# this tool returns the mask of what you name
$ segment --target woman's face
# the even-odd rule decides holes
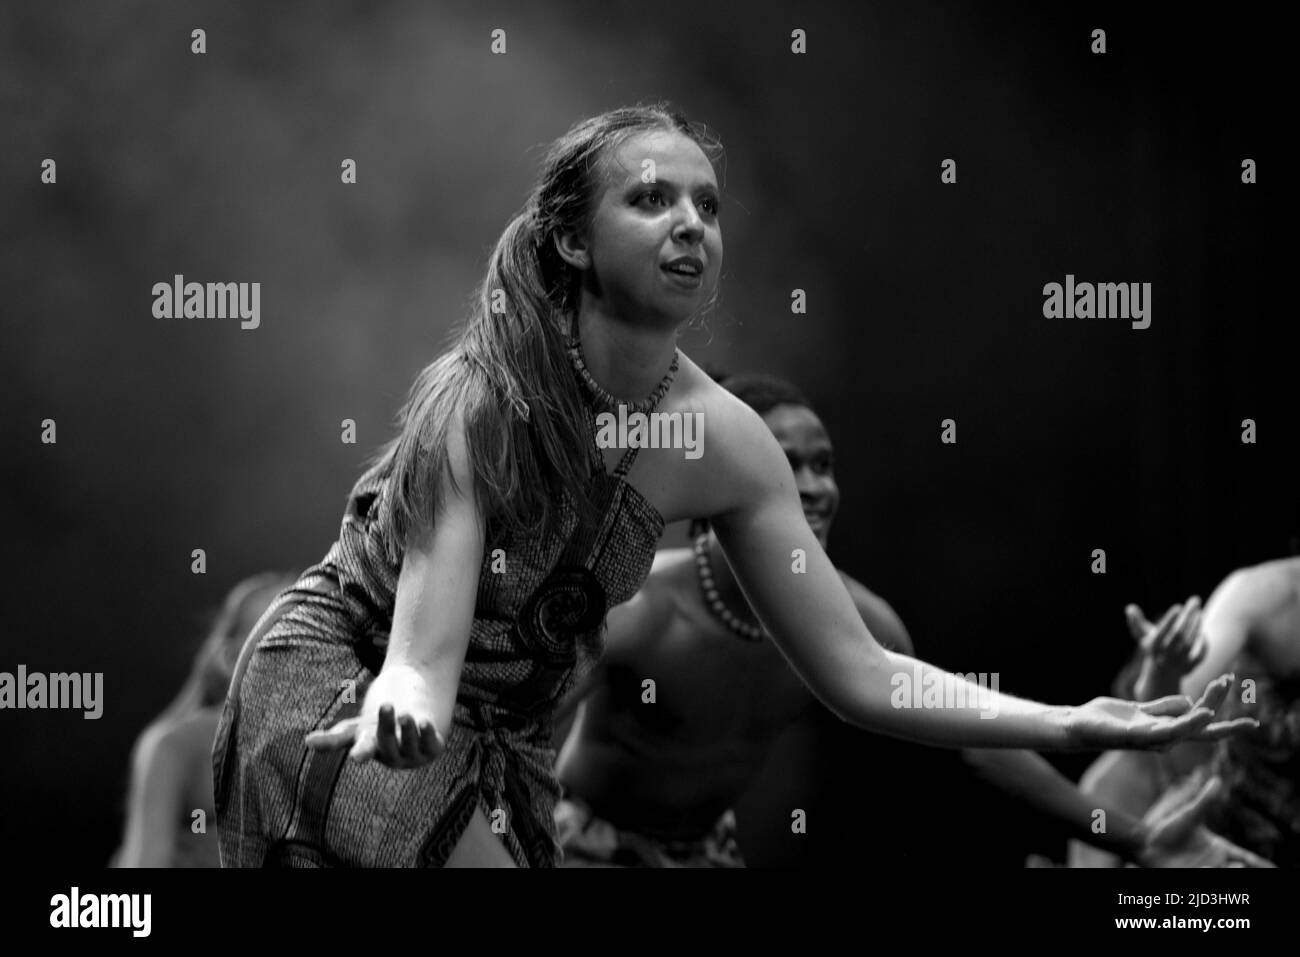
[[[585,253],[583,282],[584,296],[594,297],[610,314],[680,324],[707,302],[717,284],[724,249],[718,213],[719,193],[712,165],[697,144],[688,137],[676,132],[655,131],[632,135],[604,161],[605,185],[598,197],[587,236],[579,242]]]
[[[840,495],[833,471],[833,449],[828,435],[819,417],[806,407],[781,403],[769,410],[763,417],[784,451],[792,468],[805,516],[823,548],[826,548],[829,530],[839,504]]]

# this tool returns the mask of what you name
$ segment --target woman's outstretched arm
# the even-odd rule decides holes
[[[802,680],[825,705],[844,720],[862,728],[921,742],[953,747],[1016,747],[1037,750],[1092,750],[1160,747],[1184,738],[1214,739],[1254,724],[1249,720],[1210,724],[1231,683],[1227,678],[1212,683],[1196,707],[1181,695],[1141,704],[1102,697],[1080,707],[1053,707],[1002,694],[905,655],[885,651],[869,633],[838,574],[805,521],[790,469],[777,443],[759,417],[737,403],[725,405],[711,421],[712,455],[710,481],[726,483],[727,505],[710,518],[745,596]],[[939,702],[962,702],[962,706],[926,706],[937,692]]]
[[[443,482],[444,495],[432,529],[406,550],[397,586],[392,629],[383,668],[367,692],[360,715],[307,736],[306,744],[313,748],[351,747],[350,757],[360,760],[374,758],[393,768],[418,767],[438,757],[450,732],[459,679],[469,641],[485,539],[485,521],[473,494],[472,475],[462,429],[449,430],[449,456],[455,483]]]

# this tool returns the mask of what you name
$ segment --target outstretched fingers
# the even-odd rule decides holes
[[[1200,698],[1196,703],[1196,708],[1207,708],[1215,713],[1226,699],[1229,692],[1235,683],[1235,675],[1231,673],[1225,673],[1207,684],[1205,689]]]
[[[376,732],[375,751],[380,761],[386,765],[393,767],[400,766],[402,762],[399,746],[395,708],[391,705],[385,704],[379,710]]]
[[[1146,736],[1150,746],[1160,746],[1183,737],[1199,741],[1216,741],[1260,725],[1255,718],[1243,717],[1215,722],[1213,718],[1226,699],[1235,683],[1235,676],[1231,673],[1222,675],[1208,684],[1198,701],[1193,705],[1186,696],[1177,695],[1139,704],[1140,710],[1153,717],[1167,717],[1173,720],[1154,725]]]
[[[1163,656],[1171,654],[1178,643],[1184,640],[1184,636],[1190,632],[1194,637],[1195,632],[1189,630],[1194,627],[1199,627],[1200,611],[1200,598],[1192,595],[1183,605],[1169,626],[1162,634],[1155,650],[1157,654]]]
[[[443,743],[432,721],[417,722],[415,718],[409,715],[404,715],[401,720],[401,753],[406,767],[418,767],[433,761],[442,753]]]
[[[1133,603],[1125,607],[1125,618],[1132,638],[1140,644],[1151,629],[1155,627],[1151,622],[1147,620],[1143,611],[1137,604]]]
[[[1216,741],[1236,734],[1243,731],[1259,728],[1260,724],[1257,719],[1249,717],[1240,717],[1232,720],[1210,723],[1195,736],[1195,740],[1202,741]]]
[[[330,728],[310,732],[306,737],[305,742],[307,747],[314,750],[331,750],[349,746],[355,743],[361,719],[354,717],[337,723]]]
[[[417,721],[415,717],[409,714],[403,714],[396,720],[396,729],[392,742],[396,757],[389,763],[393,768],[403,769],[420,767],[436,759],[444,750],[444,742],[431,721]]]
[[[363,716],[353,717],[337,723],[328,729],[312,731],[306,736],[305,743],[312,750],[350,748],[348,757],[356,761],[377,760],[390,767],[399,769],[421,766],[439,757],[445,749],[445,741],[431,721],[417,721],[411,716],[405,714],[398,718],[393,707],[388,704],[380,709],[375,725],[367,725]]]
[[[1155,653],[1165,645],[1176,621],[1183,611],[1183,605],[1175,604],[1169,608],[1154,627],[1147,630],[1140,643],[1143,650],[1150,654]]]
[[[1195,739],[1210,723],[1215,715],[1209,709],[1197,708],[1181,715],[1166,717],[1142,729],[1145,748],[1160,748],[1183,739]]]

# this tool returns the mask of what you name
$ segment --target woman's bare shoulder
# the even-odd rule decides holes
[[[779,456],[779,447],[762,418],[749,406],[722,387],[683,353],[679,365],[680,393],[676,388],[672,411],[697,412],[703,414],[703,426],[709,446],[726,455],[718,455],[719,464],[729,464],[736,457],[746,458],[745,452],[770,455],[774,450]]]
[[[702,411],[720,411],[733,404],[741,408],[748,408],[725,389],[686,354],[679,351],[679,362],[677,375],[670,395],[675,406],[698,408]]]
[[[679,379],[665,411],[698,416],[699,456],[676,459],[682,470],[679,483],[683,490],[675,518],[709,518],[731,511],[749,501],[757,501],[781,483],[786,467],[786,460],[770,430],[754,410],[721,387],[692,361],[684,355],[679,364]]]

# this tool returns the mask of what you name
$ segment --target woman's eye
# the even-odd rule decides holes
[[[638,203],[639,203],[647,199],[663,200],[663,196],[662,192],[658,190],[652,190],[641,193],[638,199]]]
[[[705,209],[710,214],[708,215],[717,216],[719,207],[717,201],[711,198],[704,200],[701,204],[701,208]]]

